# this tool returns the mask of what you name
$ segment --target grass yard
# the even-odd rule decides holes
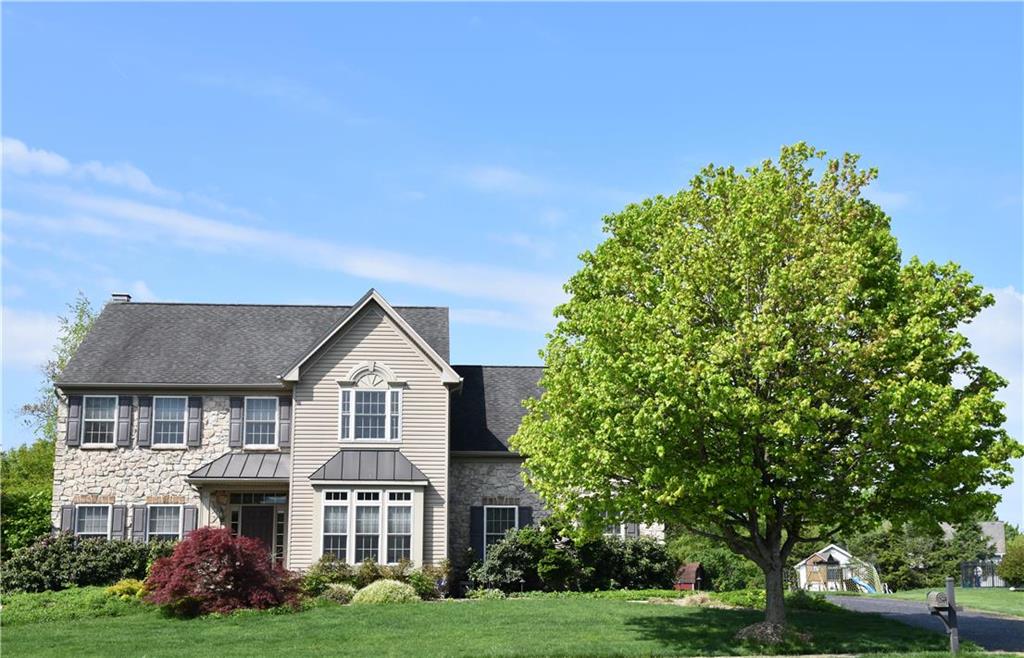
[[[956,588],[955,593],[956,601],[967,609],[999,613],[1013,616],[1024,617],[1024,592],[1012,592],[1007,588]],[[927,592],[935,590],[940,590],[944,588],[931,588],[902,591],[891,594],[881,595],[887,598],[894,598],[906,600],[917,601],[924,603]]]
[[[759,611],[704,608],[610,600],[580,599],[511,599],[505,600],[455,601],[384,606],[351,606],[321,605],[302,612],[287,614],[245,612],[231,616],[184,621],[165,618],[149,607],[124,616],[80,618],[70,625],[55,610],[48,620],[17,613],[9,604],[2,615],[2,648],[5,656],[94,656],[98,655],[218,657],[262,655],[315,656],[669,656],[747,654],[760,652],[758,647],[733,640],[736,630],[763,618]],[[943,650],[946,638],[872,615],[833,610],[791,612],[791,621],[797,629],[814,634],[812,643],[785,647],[782,651],[812,653],[912,653]]]

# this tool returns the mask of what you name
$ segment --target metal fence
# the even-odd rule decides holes
[[[996,572],[996,568],[999,562],[988,560],[990,561],[972,561],[961,563],[960,568],[961,573],[960,586],[966,588],[1004,587],[1005,583]]]

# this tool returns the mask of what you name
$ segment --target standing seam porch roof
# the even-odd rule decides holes
[[[251,480],[282,481],[287,482],[289,478],[289,455],[284,453],[227,453],[206,464],[201,466],[190,474],[187,479],[192,480]]]
[[[321,481],[373,481],[420,482],[428,481],[426,476],[397,449],[342,449],[310,475],[309,479],[314,482]]]

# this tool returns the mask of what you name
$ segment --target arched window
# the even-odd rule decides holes
[[[376,364],[356,369],[348,382],[343,382],[340,394],[339,423],[339,438],[343,441],[401,441],[401,429],[402,390],[389,371]]]

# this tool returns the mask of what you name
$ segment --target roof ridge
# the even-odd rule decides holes
[[[476,367],[499,368],[545,368],[543,364],[536,365],[494,364],[466,364],[452,364],[452,368],[463,367]]]
[[[134,307],[146,305],[163,306],[205,306],[228,307],[254,307],[319,308],[346,309],[351,308],[353,304],[297,304],[275,303],[227,303],[205,302],[163,302],[145,301],[113,304],[119,307]],[[449,306],[427,305],[399,305],[393,307],[397,308],[444,309],[449,309]]]

